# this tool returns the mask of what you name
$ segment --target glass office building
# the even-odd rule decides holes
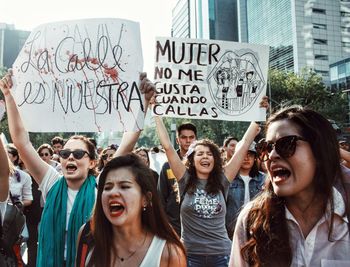
[[[331,89],[334,91],[339,90],[343,91],[350,92],[350,58],[345,58],[347,59],[341,60],[330,65],[330,77]]]
[[[270,67],[285,70],[289,70],[297,72],[304,67],[311,68],[321,75],[326,83],[330,83],[329,69],[329,65],[340,60],[350,56],[350,0],[281,0],[238,0],[238,9],[239,33],[240,41],[270,45]]]
[[[26,40],[30,33],[29,31],[23,31],[15,29],[14,25],[4,24],[6,23],[0,23],[0,67],[11,68],[13,64],[24,44]]]
[[[238,41],[238,32],[237,9],[237,0],[179,0],[173,10],[172,31],[172,36],[182,38],[192,38],[209,39],[233,41]]]

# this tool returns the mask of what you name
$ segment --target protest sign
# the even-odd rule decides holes
[[[88,132],[133,130],[142,129],[144,116],[144,102],[139,90],[139,75],[143,68],[142,53],[139,24],[131,21],[118,19],[88,19],[83,20],[59,22],[41,25],[32,31],[13,66],[15,86],[14,95],[25,126],[30,132]]]
[[[234,121],[264,121],[266,116],[266,110],[259,107],[259,102],[266,93],[269,50],[268,46],[211,40],[168,38],[160,37],[156,40],[155,80],[157,91],[156,104],[153,108],[153,114],[171,117],[198,119],[214,119]]]

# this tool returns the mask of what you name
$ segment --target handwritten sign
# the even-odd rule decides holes
[[[156,104],[152,110],[155,115],[196,119],[214,119],[234,121],[264,121],[266,116],[266,110],[259,107],[259,103],[266,91],[269,51],[268,46],[209,40],[189,39],[167,38],[161,37],[156,40],[155,78],[157,91]]]
[[[144,114],[144,102],[139,90],[139,74],[142,70],[143,66],[139,24],[135,22],[118,19],[90,19],[46,24],[38,27],[30,34],[13,66],[15,84],[14,95],[26,128],[32,132],[86,132],[131,130],[142,129]]]

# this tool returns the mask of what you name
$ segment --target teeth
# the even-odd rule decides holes
[[[112,207],[117,207],[122,206],[118,203],[113,203],[109,205]]]

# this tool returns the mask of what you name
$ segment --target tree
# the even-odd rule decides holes
[[[321,77],[313,71],[309,69],[304,69],[298,74],[274,70],[270,70],[269,75],[269,84],[271,91],[271,97],[270,95],[272,110],[280,109],[283,106],[288,106],[293,104],[297,104],[309,107],[322,114],[329,119],[332,119],[341,124],[346,122],[347,118],[347,114],[343,111],[347,110],[347,97],[341,92],[331,92],[324,84]]]

